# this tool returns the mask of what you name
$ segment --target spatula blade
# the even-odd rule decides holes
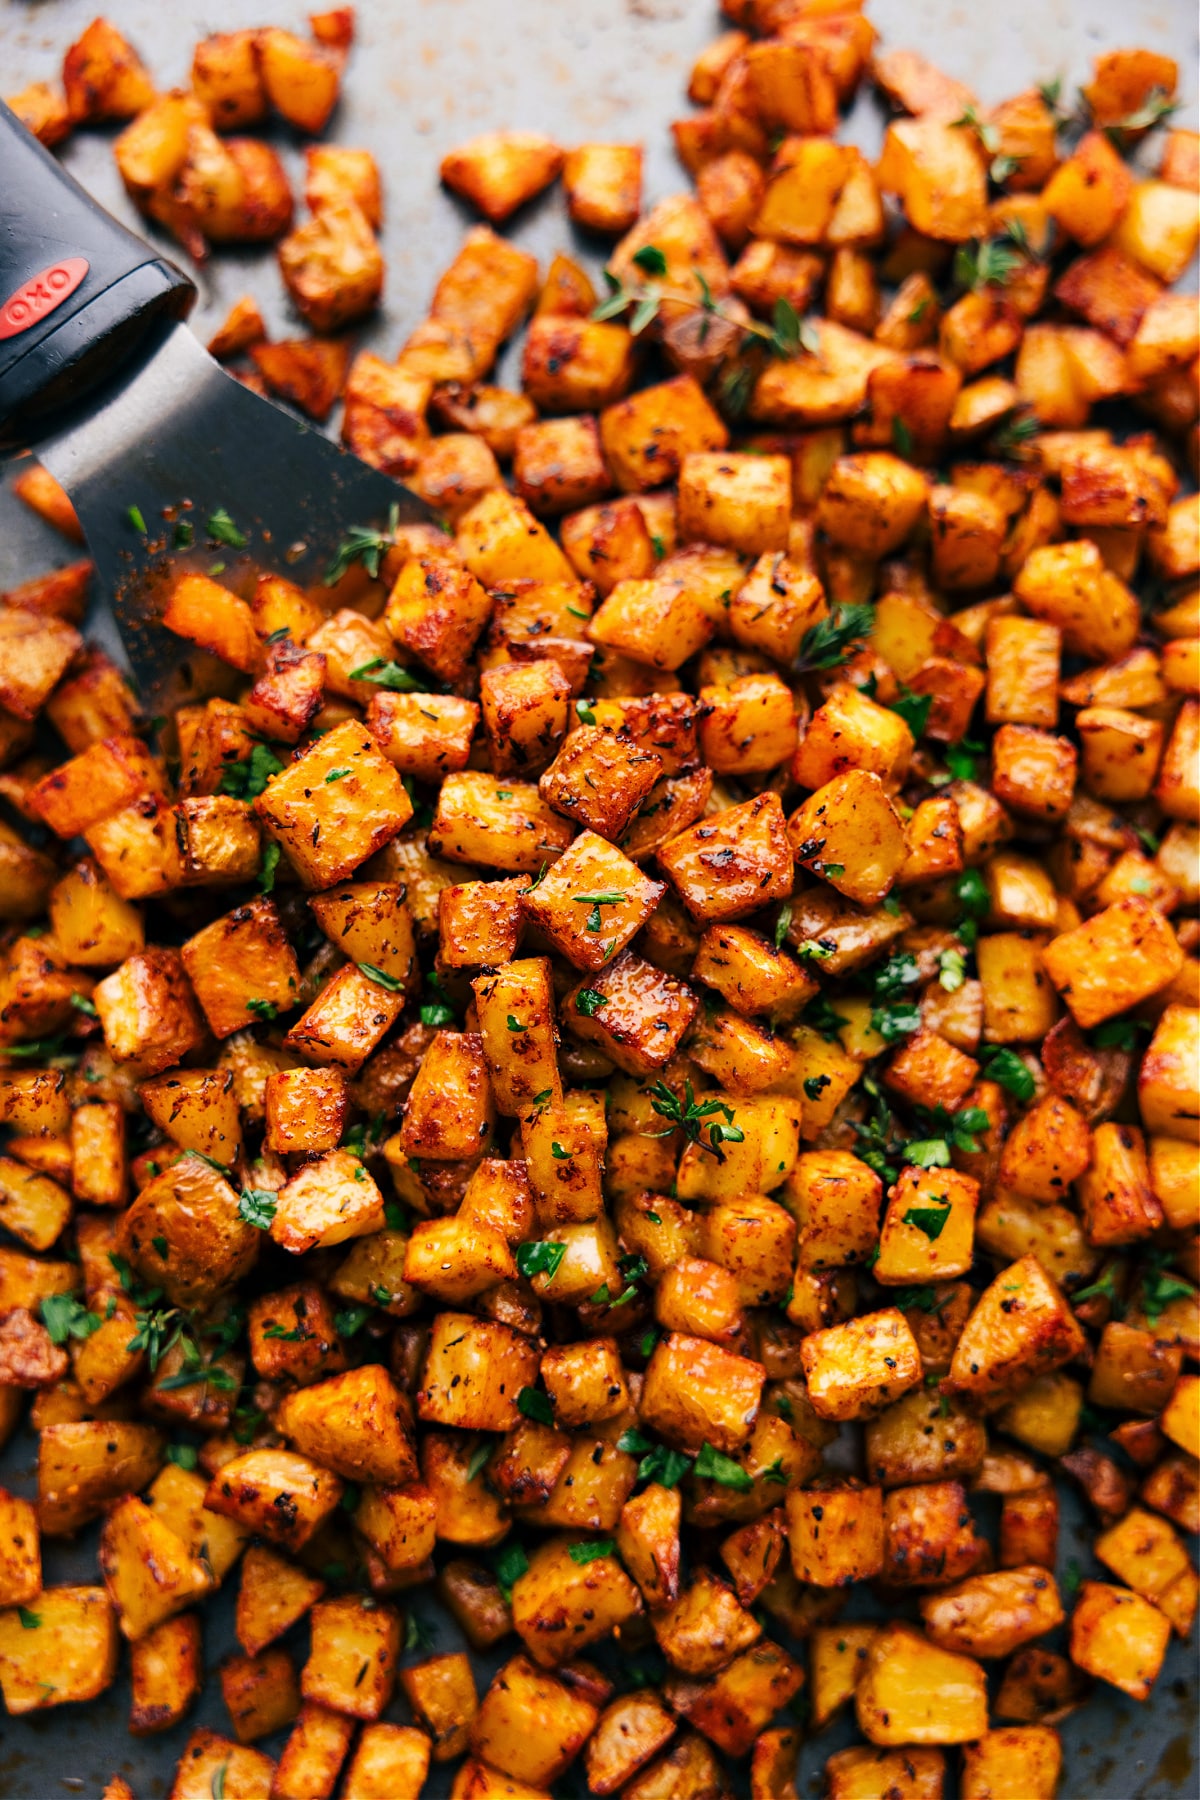
[[[167,563],[209,570],[216,564],[272,570],[304,586],[319,580],[334,550],[351,525],[383,529],[394,507],[400,523],[428,522],[432,514],[417,496],[335,445],[320,432],[249,391],[214,362],[184,324],[160,327],[146,356],[38,447],[38,457],[69,493],[80,519],[95,566],[97,606],[88,630],[113,654],[122,649],[144,698],[161,700],[174,684],[183,655],[180,641],[154,622],[155,601]],[[244,549],[224,543],[207,527],[222,512],[247,539]],[[174,524],[183,519],[192,531],[176,534]],[[179,545],[176,536],[191,537],[191,549]]]

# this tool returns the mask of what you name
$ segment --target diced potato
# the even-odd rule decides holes
[[[1051,1631],[1065,1616],[1052,1574],[1046,1569],[1034,1565],[971,1576],[967,1580],[921,1600],[920,1608],[926,1633],[936,1645],[984,1658],[1007,1656],[1022,1645]]]
[[[1197,1042],[1200,1037],[1200,1010],[1171,1004],[1164,1009],[1138,1073],[1138,1103],[1146,1130],[1162,1134],[1167,1138],[1193,1142],[1200,1138],[1200,1101],[1197,1097],[1195,1075]]]
[[[943,1753],[936,1748],[911,1748],[889,1751],[864,1747],[853,1747],[835,1753],[826,1760],[826,1771],[829,1800],[912,1800],[941,1800],[944,1792],[945,1760]]]
[[[516,1402],[520,1391],[536,1382],[539,1357],[536,1345],[506,1325],[448,1312],[436,1316],[420,1386],[416,1399],[418,1417],[425,1422],[468,1429],[502,1431],[515,1429],[522,1418]]]
[[[179,1724],[198,1696],[204,1679],[199,1617],[194,1613],[185,1613],[165,1620],[137,1640],[130,1650],[132,1694],[129,1727],[133,1736],[155,1734]]]
[[[656,1345],[648,1368],[638,1411],[643,1420],[681,1448],[695,1454],[706,1441],[725,1453],[737,1449],[748,1437],[758,1412],[765,1371],[756,1363],[703,1340],[674,1333]]]
[[[197,1728],[189,1737],[179,1761],[169,1800],[209,1800],[213,1783],[224,1786],[229,1795],[242,1795],[247,1800],[268,1800],[276,1765],[267,1755],[249,1746],[240,1745],[205,1728]]]
[[[1170,1622],[1156,1605],[1127,1590],[1098,1582],[1084,1581],[1071,1621],[1071,1660],[1088,1673],[1115,1686],[1140,1701],[1148,1698],[1162,1663],[1170,1636]]]
[[[334,1150],[303,1166],[279,1190],[269,1232],[275,1242],[295,1256],[317,1247],[326,1248],[379,1230],[385,1207],[382,1194],[358,1158],[344,1150]]]
[[[921,1357],[903,1314],[894,1308],[863,1316],[808,1336],[800,1348],[811,1402],[820,1417],[839,1420],[866,1417],[897,1399],[921,1379]]]
[[[879,1240],[879,1252],[874,1271],[876,1279],[885,1285],[942,1280],[969,1272],[974,1248],[974,1220],[980,1187],[973,1178],[950,1169],[923,1169],[910,1167],[903,1170],[891,1190]]]
[[[866,1665],[857,1683],[855,1699],[859,1727],[873,1744],[949,1744],[976,1740],[987,1727],[986,1683],[983,1668],[972,1658],[936,1647],[909,1626],[897,1622],[882,1628],[867,1651]]]
[[[978,1743],[964,1747],[961,1789],[962,1800],[1003,1800],[1007,1796],[1027,1796],[1027,1800],[1055,1800],[1062,1761],[1062,1747],[1057,1734],[1050,1726],[1034,1724],[999,1728],[985,1732]]]
[[[1083,1333],[1063,1296],[1034,1255],[1027,1255],[999,1274],[978,1301],[956,1345],[947,1384],[948,1391],[969,1395],[984,1403],[1020,1387],[1077,1355],[1084,1344]]]
[[[8,1713],[14,1715],[95,1698],[111,1684],[116,1674],[119,1646],[116,1617],[107,1593],[99,1587],[65,1586],[46,1589],[37,1597],[37,1627],[28,1630],[15,1606],[0,1612],[0,1687]]]
[[[144,1502],[128,1494],[108,1513],[101,1538],[99,1563],[124,1636],[134,1641],[209,1591],[213,1585],[212,1573]]]
[[[361,863],[390,840],[412,816],[412,805],[397,773],[362,727],[346,722],[325,735],[286,770],[274,777],[254,805],[269,834],[276,840],[309,887],[326,888],[348,878]],[[336,770],[343,771],[331,785],[327,778]]]
[[[614,1556],[599,1556],[582,1563],[570,1555],[573,1545],[558,1539],[536,1551],[527,1571],[514,1583],[512,1605],[514,1626],[535,1661],[544,1668],[555,1668],[594,1641],[620,1629],[641,1607],[639,1593]]]
[[[302,1456],[282,1449],[251,1450],[227,1463],[211,1481],[203,1500],[206,1507],[287,1548],[300,1549],[338,1505],[344,1486],[340,1479]]]
[[[304,1700],[316,1702],[358,1719],[370,1721],[378,1718],[392,1697],[400,1645],[400,1619],[388,1604],[349,1594],[342,1598],[320,1601],[311,1614],[311,1649],[299,1679]]]
[[[1042,953],[1045,967],[1056,989],[1063,996],[1078,1024],[1086,1030],[1135,1005],[1168,984],[1182,967],[1183,953],[1162,915],[1147,900],[1131,895],[1051,941]]]

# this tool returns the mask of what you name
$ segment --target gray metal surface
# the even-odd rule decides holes
[[[437,186],[437,158],[473,132],[500,125],[535,127],[568,144],[596,137],[644,141],[648,203],[687,185],[671,154],[668,121],[688,111],[684,91],[690,61],[721,25],[707,0],[360,0],[358,38],[331,133],[339,142],[369,146],[382,162],[388,210],[382,241],[389,266],[385,305],[358,340],[390,356],[424,314],[437,274],[451,256],[470,215]],[[1180,60],[1189,122],[1195,123],[1196,18],[1193,0],[1158,0],[1137,9],[1116,0],[1012,0],[986,8],[954,0],[873,0],[869,13],[887,43],[920,48],[990,101],[1062,72],[1067,93],[1086,78],[1096,50],[1136,42],[1169,52]],[[134,1741],[127,1736],[128,1682],[124,1675],[99,1703],[0,1723],[0,1800],[44,1800],[74,1792],[97,1797],[110,1774],[124,1772],[141,1800],[160,1800],[192,1723],[229,1730],[215,1678],[186,1726],[157,1739]],[[1194,1759],[1196,1699],[1194,1646],[1175,1645],[1145,1708],[1106,1688],[1062,1727],[1067,1756],[1063,1800],[1174,1800],[1200,1792]],[[302,0],[111,0],[107,12],[138,45],[162,88],[186,79],[192,43],[209,31],[268,21],[303,29]],[[57,74],[63,49],[98,11],[97,0],[0,0],[0,91]],[[240,293],[254,291],[275,335],[301,335],[302,328],[285,304],[271,251],[221,253],[201,272],[196,328],[204,338]],[[63,544],[0,491],[0,587],[71,556]],[[106,133],[86,133],[67,143],[64,162],[117,216],[142,229],[120,188]],[[509,234],[541,257],[568,246],[598,267],[597,245],[573,234],[555,192],[521,214]],[[807,1800],[819,1794],[825,1757],[853,1735],[844,1721],[805,1741],[799,1793]],[[1089,1528],[1074,1494],[1066,1494],[1060,1568],[1099,1574],[1087,1548]],[[48,1545],[47,1581],[95,1577],[95,1533],[73,1546]],[[22,1493],[34,1492],[33,1438],[21,1433],[0,1460],[0,1481]],[[233,1646],[231,1591],[204,1612],[208,1668]],[[879,140],[879,115],[865,97],[851,116],[848,134],[870,151]],[[300,142],[284,132],[276,138],[299,188],[304,164]],[[439,1626],[439,1648],[461,1644],[451,1625]],[[431,1622],[435,1604],[422,1596],[414,1610]],[[449,1779],[435,1772],[429,1794],[444,1795]],[[559,1790],[573,1799],[583,1788],[577,1778]]]
[[[257,397],[209,357],[187,324],[157,327],[139,363],[124,366],[114,381],[38,447],[39,457],[72,496],[94,564],[93,632],[106,637],[115,619],[144,703],[156,711],[191,697],[193,680],[203,681],[197,658],[183,658],[179,640],[156,623],[155,576],[170,567],[211,565],[204,522],[224,508],[246,540],[244,551],[222,551],[228,565],[277,569],[302,585],[319,580],[339,540],[351,525],[383,527],[391,509],[406,524],[430,519],[425,503],[287,411]],[[185,518],[192,548],[181,552],[164,520]],[[131,506],[148,525],[144,536],[130,524]],[[187,686],[177,679],[181,663],[189,670]]]

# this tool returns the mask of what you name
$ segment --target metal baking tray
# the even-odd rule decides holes
[[[382,238],[388,269],[384,306],[355,339],[390,358],[425,312],[433,286],[473,216],[438,186],[437,161],[450,146],[481,130],[508,126],[540,129],[560,142],[641,140],[645,147],[647,204],[689,185],[673,155],[668,122],[687,113],[686,78],[694,55],[726,24],[707,0],[358,0],[359,29],[329,137],[373,150],[382,168],[387,213]],[[1185,123],[1196,124],[1197,20],[1193,0],[1154,0],[1136,10],[1115,0],[1011,0],[987,7],[946,0],[869,0],[869,13],[886,44],[920,49],[990,102],[1061,73],[1066,96],[1087,77],[1096,51],[1135,43],[1171,53],[1180,63]],[[214,1668],[232,1648],[235,1577],[203,1612],[206,1665],[213,1674],[187,1723],[161,1736],[136,1741],[128,1735],[128,1673],[95,1703],[14,1719],[0,1716],[0,1800],[52,1800],[75,1793],[96,1799],[112,1773],[124,1774],[140,1800],[164,1800],[186,1738],[196,1723],[230,1731]],[[1064,1800],[1177,1800],[1200,1793],[1196,1763],[1197,1673],[1195,1644],[1172,1646],[1150,1701],[1143,1707],[1107,1687],[1064,1723]],[[209,32],[268,22],[304,31],[307,6],[297,0],[109,0],[104,10],[139,48],[160,88],[186,83],[193,43]],[[64,51],[100,8],[97,0],[0,0],[0,93],[58,75]],[[273,336],[304,334],[283,296],[272,249],[223,250],[198,271],[197,334],[205,340],[241,292],[255,293]],[[0,589],[76,553],[11,499],[0,482]],[[544,261],[565,247],[598,270],[603,250],[571,227],[554,189],[521,212],[507,233]],[[124,195],[111,155],[111,132],[86,131],[67,141],[65,165],[112,211],[136,229],[147,229]],[[74,1542],[45,1544],[46,1584],[97,1579],[94,1527]],[[825,1758],[855,1736],[844,1716],[822,1732],[804,1737],[798,1785],[803,1800],[820,1795]],[[1094,1527],[1074,1493],[1064,1493],[1059,1571],[1074,1561],[1085,1575],[1101,1573],[1087,1549]],[[28,1496],[35,1493],[35,1439],[23,1429],[0,1456],[0,1483]],[[873,154],[882,136],[881,113],[865,91],[845,124],[844,133]],[[413,1608],[442,1650],[466,1646],[433,1599],[418,1592]],[[303,142],[285,130],[272,136],[301,189]],[[450,1771],[435,1764],[425,1793],[434,1800],[449,1793]],[[557,1786],[564,1800],[587,1793],[578,1769]],[[481,1691],[502,1657],[475,1660]],[[300,1663],[306,1650],[303,1626],[284,1641]],[[515,358],[510,350],[500,378],[516,383]],[[855,1594],[848,1617],[864,1608],[868,1596]],[[282,1734],[259,1746],[277,1756]],[[399,1699],[388,1716],[406,1717]]]

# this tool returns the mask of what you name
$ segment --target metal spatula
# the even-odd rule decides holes
[[[196,295],[190,279],[98,206],[0,102],[0,438],[35,443],[40,459],[72,497],[95,565],[99,615],[89,627],[113,649],[113,618],[143,696],[162,696],[182,654],[180,641],[154,624],[152,594],[166,557],[205,569],[214,560],[207,524],[216,514],[232,519],[254,564],[304,584],[317,580],[334,547],[352,524],[381,528],[395,507],[403,524],[431,518],[419,498],[225,374],[182,322]]]

